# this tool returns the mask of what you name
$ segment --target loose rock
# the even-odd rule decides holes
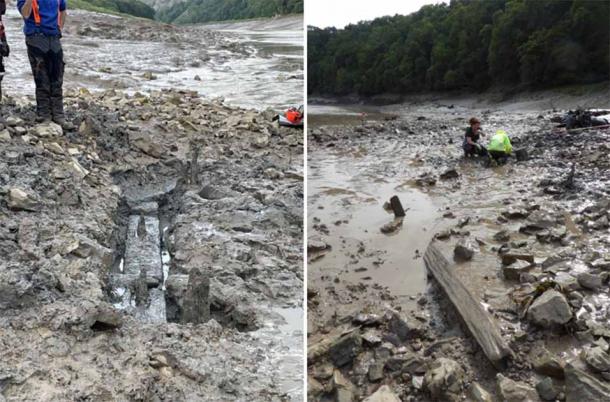
[[[547,328],[565,324],[572,319],[572,311],[564,295],[557,291],[552,289],[545,292],[532,303],[527,313],[529,320],[538,325]]]

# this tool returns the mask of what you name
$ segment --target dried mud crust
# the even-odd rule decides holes
[[[393,120],[311,128],[308,138],[310,166],[314,166],[309,203],[327,209],[338,208],[330,195],[315,191],[317,162],[329,156],[352,177],[344,182],[347,189],[351,179],[361,185],[365,178],[400,189],[405,185],[429,196],[439,214],[424,227],[433,228],[437,243],[451,262],[456,244],[460,241],[473,252],[472,260],[455,264],[456,273],[499,325],[501,335],[516,355],[503,370],[496,371],[462,325],[455,310],[431,277],[409,304],[379,284],[379,267],[366,261],[366,254],[380,252],[384,261],[392,261],[392,255],[358,245],[358,234],[352,234],[355,240],[327,250],[314,262],[332,273],[308,284],[308,371],[310,400],[349,400],[375,396],[414,401],[453,400],[603,400],[610,397],[607,368],[608,356],[608,279],[610,240],[608,236],[610,165],[610,132],[599,129],[574,133],[554,132],[550,119],[557,111],[531,112],[479,111],[435,105],[421,105],[422,112],[404,112],[391,116]],[[527,150],[529,160],[490,168],[482,160],[464,160],[460,144],[470,115],[479,115],[488,134],[502,127],[510,134],[514,148]],[[331,221],[310,222],[309,249],[319,250],[342,228]],[[358,203],[350,194],[342,194],[342,205],[351,222],[367,218],[358,215]],[[515,255],[535,261],[525,269],[514,270],[507,264]],[[364,280],[346,279],[344,273],[362,265]],[[331,256],[345,254],[347,270],[333,267]],[[422,229],[410,225],[408,213],[399,232]],[[414,263],[405,261],[404,275],[409,275]],[[412,258],[419,260],[425,250],[416,250]],[[384,237],[376,226],[368,230]]]
[[[302,133],[276,127],[268,114],[230,107],[198,97],[190,92],[168,91],[129,95],[115,91],[93,94],[83,90],[66,94],[66,113],[78,129],[62,134],[59,126],[35,125],[31,100],[21,99],[3,106],[0,158],[0,269],[0,396],[8,401],[31,400],[254,400],[281,401],[295,397],[280,386],[279,376],[300,377],[300,372],[282,372],[280,357],[292,351],[283,338],[297,334],[260,332],[257,328],[280,328],[284,320],[276,310],[301,305],[303,276],[302,247]],[[169,181],[175,182],[175,189],[159,194],[160,214],[171,259],[168,276],[186,278],[195,267],[209,275],[212,319],[200,325],[182,321],[149,323],[133,312],[117,308],[110,296],[110,278],[117,273],[117,259],[124,251],[124,220],[130,197]],[[196,180],[192,176],[193,149],[199,149]]]

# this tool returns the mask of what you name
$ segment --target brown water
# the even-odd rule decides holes
[[[332,247],[331,251],[308,265],[308,282],[317,285],[323,283],[324,277],[338,278],[341,283],[334,285],[340,287],[363,283],[380,285],[386,288],[406,306],[410,305],[418,294],[422,293],[426,286],[426,274],[422,256],[428,243],[437,229],[439,214],[438,207],[429,196],[415,189],[401,186],[403,176],[392,174],[384,174],[378,171],[382,164],[375,157],[367,154],[367,149],[351,149],[338,152],[317,152],[310,154],[308,177],[308,236],[321,238]],[[394,195],[399,197],[406,211],[402,227],[394,233],[388,235],[381,233],[380,228],[394,219],[393,214],[386,211],[382,205]],[[321,234],[313,227],[324,223],[330,231],[329,235]]]
[[[425,267],[421,257],[435,234],[445,229],[453,228],[465,231],[477,248],[474,258],[468,262],[456,264],[454,268],[469,290],[484,304],[486,289],[508,290],[513,284],[504,280],[497,250],[500,245],[492,236],[502,229],[512,233],[511,241],[529,240],[529,249],[540,262],[557,251],[555,246],[532,241],[531,237],[518,233],[523,220],[513,220],[500,224],[497,218],[512,205],[536,204],[545,205],[545,195],[532,195],[532,183],[537,181],[543,172],[531,166],[513,163],[490,169],[477,161],[462,159],[458,132],[454,141],[434,146],[425,136],[401,138],[407,133],[397,132],[397,140],[384,135],[339,143],[332,147],[310,147],[308,158],[308,238],[320,238],[333,248],[309,264],[309,282],[321,288],[332,278],[335,289],[359,283],[378,284],[385,287],[398,298],[403,307],[410,308],[418,295],[426,291],[427,283]],[[358,127],[360,105],[346,106],[309,106],[310,120],[322,122],[329,119],[348,127]],[[380,232],[379,228],[394,217],[382,208],[392,195],[398,195],[407,213],[401,229],[390,236]],[[432,187],[417,187],[413,179],[425,171],[437,176],[448,167],[455,167],[461,176],[457,180],[439,181]],[[427,114],[429,119],[442,117],[449,136],[458,127],[461,115],[450,109]],[[425,106],[415,111],[403,110],[398,119],[418,129],[412,122],[431,108]],[[368,107],[366,124],[386,118],[385,108]],[[452,259],[453,249],[460,235],[438,242],[445,255]],[[352,310],[363,304],[366,300],[345,299]],[[326,235],[315,228],[324,223],[330,232]],[[500,116],[487,116],[487,122],[500,122]],[[470,223],[458,229],[457,223],[468,218]],[[430,157],[440,160],[440,164],[430,165]],[[449,210],[455,217],[442,217]],[[515,125],[513,132],[524,129]],[[309,127],[316,128],[320,125],[315,123]]]

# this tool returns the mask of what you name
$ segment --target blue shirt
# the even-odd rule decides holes
[[[23,30],[25,35],[28,36],[37,33],[41,33],[45,35],[52,36],[60,35],[60,30],[58,24],[59,11],[66,11],[66,0],[37,0],[39,9],[40,19],[41,21],[39,26],[37,26],[34,18],[34,14],[33,9],[28,19],[24,19],[24,26]],[[26,0],[17,0],[17,7],[20,13]]]

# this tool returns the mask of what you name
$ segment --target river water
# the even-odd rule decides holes
[[[159,30],[168,34],[147,42],[145,35],[155,26],[150,22],[122,18],[71,9],[63,39],[64,57],[66,64],[64,88],[86,88],[92,91],[114,88],[131,92],[157,90],[168,88],[194,90],[207,97],[223,97],[227,104],[261,110],[269,108],[280,110],[303,103],[303,17],[296,16],[212,25],[193,26],[175,30],[159,24]],[[11,54],[5,61],[6,75],[2,85],[7,95],[33,95],[34,87],[22,32],[22,22],[17,10],[11,7],[4,18]],[[132,24],[137,28],[141,25],[142,34],[135,34],[133,40],[125,39],[120,32],[122,24]],[[107,33],[98,33],[101,21]],[[105,39],[105,37],[118,37],[122,39]]]

